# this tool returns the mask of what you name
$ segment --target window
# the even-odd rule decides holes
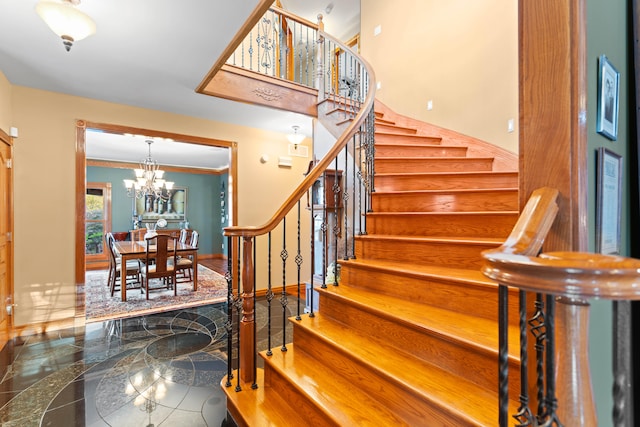
[[[87,183],[85,199],[85,253],[87,263],[94,263],[104,261],[108,261],[108,255],[104,247],[104,234],[111,230],[111,183]]]

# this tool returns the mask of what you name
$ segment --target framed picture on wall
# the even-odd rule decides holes
[[[612,140],[617,140],[618,126],[619,96],[619,85],[620,77],[619,73],[614,66],[610,63],[605,55],[601,55],[599,59],[597,111],[597,132]]]
[[[187,188],[183,187],[174,187],[171,191],[163,190],[162,196],[147,195],[139,199],[134,199],[134,213],[142,222],[147,221],[155,221],[159,219],[164,219],[168,221],[186,221],[187,199]]]
[[[596,200],[596,252],[607,254],[620,254],[620,230],[622,195],[622,157],[606,148],[600,147],[597,153],[597,177]]]

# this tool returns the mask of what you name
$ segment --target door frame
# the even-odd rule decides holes
[[[83,120],[76,120],[76,157],[75,166],[76,186],[75,190],[76,198],[75,211],[76,215],[75,230],[75,267],[76,301],[75,318],[83,321],[85,317],[85,300],[84,296],[85,276],[84,223],[86,183],[86,132],[87,128],[95,129],[110,133],[131,134],[140,134],[154,138],[169,138],[177,141],[194,144],[229,148],[228,195],[229,217],[229,226],[237,224],[238,204],[237,190],[238,164],[237,142],[155,130],[112,124],[92,122]]]
[[[14,230],[13,179],[13,164],[8,169],[7,180],[5,188],[0,188],[0,192],[7,191],[7,201],[6,212],[0,212],[0,217],[6,218],[7,224],[7,232],[11,234],[7,242],[6,266],[7,270],[6,293],[6,297],[5,301],[0,301],[0,310],[5,310],[6,318],[0,324],[0,350],[4,347],[10,337],[13,336],[13,316],[6,311],[7,307],[12,307],[13,302],[14,288],[13,276],[14,258]],[[7,145],[9,149],[9,159],[13,160],[13,141],[12,137],[0,129],[0,144]]]

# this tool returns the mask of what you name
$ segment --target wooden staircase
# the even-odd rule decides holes
[[[367,235],[356,236],[356,258],[341,262],[340,284],[320,290],[319,312],[292,321],[295,339],[286,352],[275,349],[270,357],[261,352],[265,370],[259,370],[257,390],[246,383],[240,393],[227,387],[227,408],[239,425],[260,426],[469,426],[495,426],[498,422],[498,380],[497,285],[481,274],[481,251],[499,246],[510,233],[518,217],[518,189],[517,164],[487,156],[472,140],[444,130],[429,134],[430,125],[409,125],[386,108],[376,112],[375,192],[372,196],[372,213],[367,214]],[[510,388],[519,390],[518,348],[510,348]],[[511,329],[509,343],[518,343],[516,294],[510,296]],[[511,414],[518,407],[514,395]]]

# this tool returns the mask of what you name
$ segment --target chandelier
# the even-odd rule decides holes
[[[140,162],[140,167],[134,170],[136,180],[126,179],[124,181],[128,197],[134,197],[138,199],[148,196],[156,198],[161,198],[166,200],[170,198],[174,182],[163,180],[164,171],[159,169],[159,165],[151,156],[151,144],[155,141],[148,139],[145,141],[148,145],[148,157]]]

